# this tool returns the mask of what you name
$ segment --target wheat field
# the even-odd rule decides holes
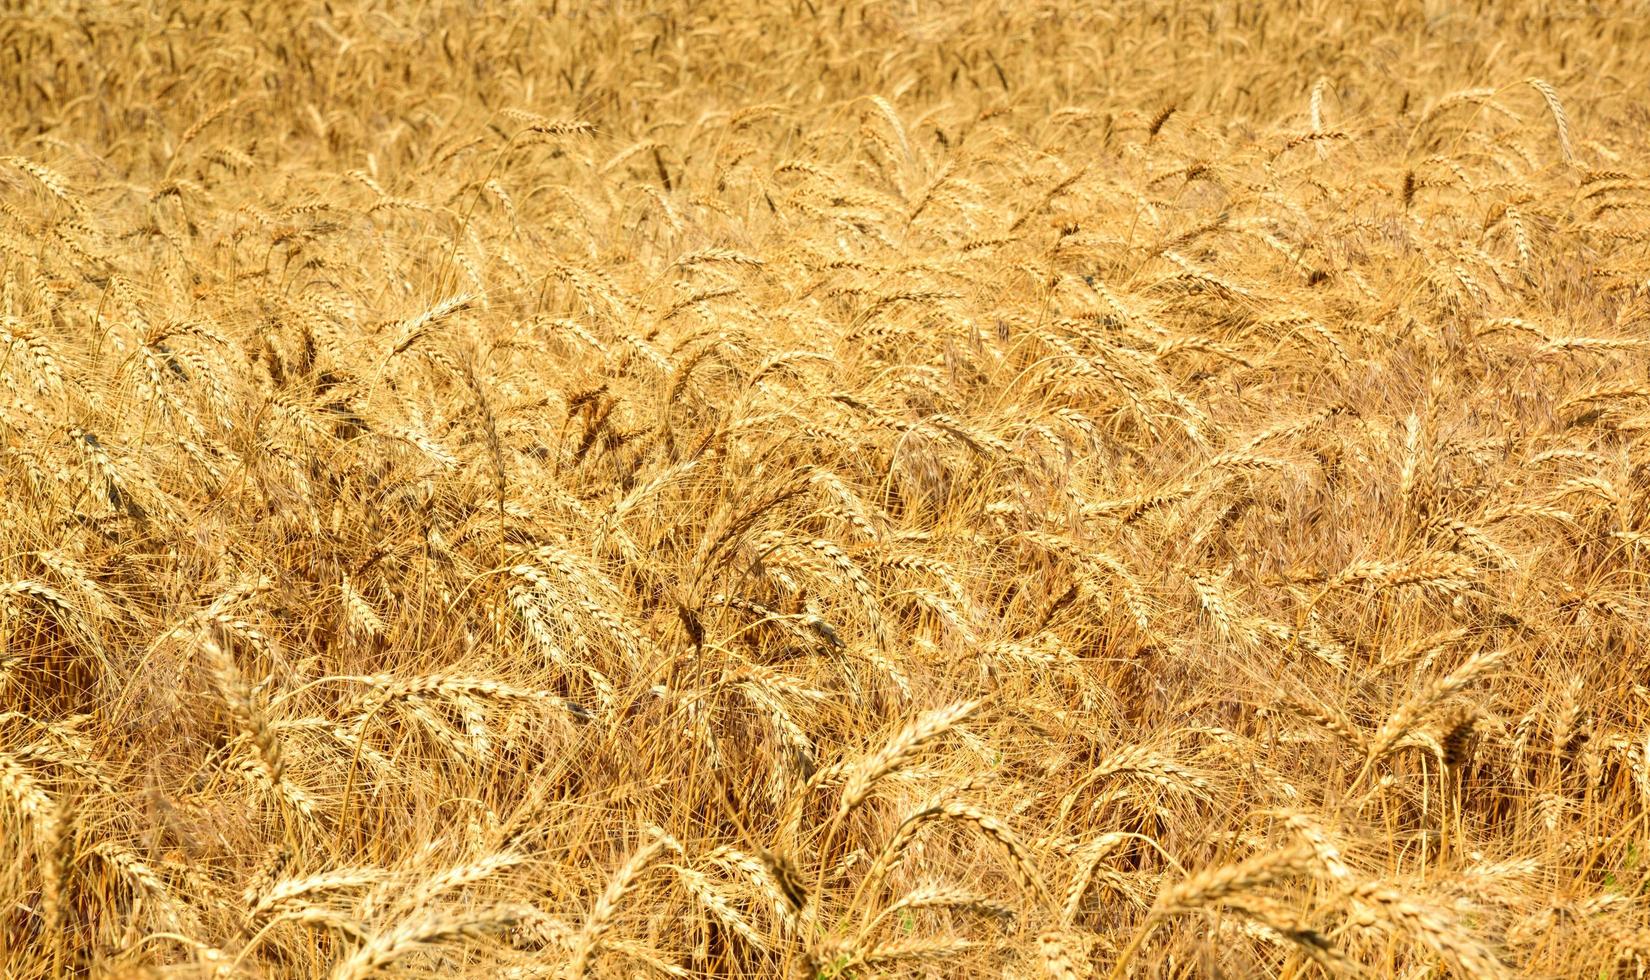
[[[566,3],[23,4],[1,20],[0,289],[0,959],[5,977],[1007,977],[1637,977],[1650,968],[1650,107],[1650,20],[1638,5],[994,2]]]

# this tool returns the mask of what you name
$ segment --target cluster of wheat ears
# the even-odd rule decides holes
[[[1650,532],[1650,30],[1630,6],[1237,4],[852,2],[538,5],[178,2],[54,4],[0,21],[0,753],[0,958],[6,977],[1215,977],[1640,977],[1650,965],[1650,659],[1646,653]]]

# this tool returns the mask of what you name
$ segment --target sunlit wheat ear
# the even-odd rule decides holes
[[[1260,855],[1232,864],[1211,866],[1169,886],[1160,892],[1154,907],[1159,914],[1192,911],[1216,904],[1228,898],[1303,872],[1310,869],[1311,849],[1295,848]]]
[[[406,956],[434,946],[487,938],[510,928],[523,919],[528,912],[520,907],[496,906],[468,911],[462,914],[433,913],[420,916],[375,936],[340,963],[331,974],[333,980],[361,980],[379,973]]]
[[[267,893],[281,880],[281,876],[292,859],[294,851],[288,845],[271,843],[266,847],[264,855],[251,871],[241,894],[243,904],[250,910],[256,909]]]
[[[806,887],[792,860],[772,852],[762,851],[756,856],[735,848],[725,846],[716,848],[704,857],[706,861],[748,881],[766,897],[774,914],[786,928],[795,927],[798,916],[807,905]]]
[[[176,875],[176,866],[167,866],[165,874],[175,875],[176,880],[172,882],[159,870],[130,849],[115,841],[102,841],[92,846],[89,852],[117,871],[120,876],[145,894],[146,900],[155,903],[156,921],[167,928],[185,932],[201,932],[200,921],[193,908],[179,898],[184,895],[200,892],[203,881],[196,875]]]
[[[1555,124],[1563,158],[1567,162],[1572,162],[1574,158],[1571,141],[1569,121],[1556,89],[1549,83],[1539,78],[1526,78],[1525,82],[1538,92],[1550,110]]]
[[[286,778],[286,764],[281,741],[262,712],[255,708],[246,685],[230,653],[212,635],[204,634],[199,639],[201,653],[210,670],[213,681],[242,735],[252,749],[251,773],[277,797],[307,817],[314,812],[309,795]]]
[[[1160,891],[1144,925],[1139,928],[1129,946],[1118,956],[1111,974],[1113,978],[1125,976],[1133,957],[1162,919],[1172,915],[1193,913],[1225,906],[1240,914],[1255,912],[1244,903],[1250,893],[1287,878],[1310,872],[1314,852],[1307,846],[1299,847],[1258,855],[1236,863],[1212,866],[1165,887]],[[1315,944],[1316,939],[1301,935],[1302,943]],[[1267,915],[1260,915],[1260,920],[1266,924]]]
[[[331,871],[299,878],[288,879],[275,882],[260,891],[250,914],[255,918],[288,905],[303,905],[313,896],[323,896],[333,892],[353,890],[368,887],[383,881],[390,876],[381,868],[350,868]]]
[[[872,969],[886,969],[902,963],[925,964],[941,964],[979,947],[980,941],[961,937],[938,937],[897,940],[892,940],[861,950],[848,960],[848,967],[861,966]]]
[[[59,925],[61,885],[59,859],[62,824],[58,807],[30,774],[27,768],[10,755],[0,751],[0,787],[27,829],[38,877],[39,899],[37,912],[44,928],[55,928]]]
[[[905,910],[948,908],[974,912],[983,915],[1012,920],[1015,914],[1013,908],[956,886],[931,884],[918,887],[878,912],[861,932],[862,937],[875,931],[879,925]]]
[[[1065,927],[1070,927],[1076,920],[1084,899],[1099,876],[1101,863],[1131,840],[1140,842],[1163,854],[1163,849],[1155,840],[1144,835],[1121,831],[1114,831],[1099,835],[1078,849],[1074,856],[1075,869],[1062,898],[1060,922]]]
[[[678,878],[704,909],[745,942],[759,950],[765,950],[770,946],[721,890],[703,873],[690,868],[673,866]]]
[[[910,762],[930,743],[965,720],[981,706],[979,701],[965,701],[924,713],[899,731],[879,750],[855,765],[849,774],[843,788],[837,813],[839,819],[864,801],[878,781],[897,771]]]
[[[1290,698],[1283,703],[1289,712],[1313,723],[1331,733],[1361,753],[1367,753],[1366,737],[1340,712],[1327,706]]]
[[[1341,848],[1320,820],[1305,811],[1296,810],[1280,813],[1284,823],[1290,828],[1311,848],[1313,855],[1321,867],[1321,873],[1333,879],[1343,881],[1349,879],[1352,873],[1345,861]]]
[[[1092,945],[1093,938],[1075,930],[1059,929],[1043,932],[1036,938],[1043,975],[1050,980],[1087,980],[1094,976],[1093,965],[1087,947]]]
[[[1355,783],[1360,782],[1374,763],[1387,755],[1401,739],[1418,725],[1446,699],[1501,662],[1506,657],[1506,650],[1477,652],[1449,674],[1431,683],[1393,711],[1369,740],[1363,772]]]
[[[949,820],[975,829],[985,837],[999,845],[1009,858],[1022,887],[1045,905],[1048,898],[1047,891],[1030,852],[1009,829],[994,817],[969,804],[954,801],[926,807],[907,817],[872,864],[872,869],[867,875],[866,882],[875,882],[898,866],[920,827],[938,820]]]
[[[1465,977],[1494,979],[1513,976],[1492,951],[1474,939],[1449,918],[1438,910],[1408,897],[1398,890],[1378,882],[1368,882],[1355,886],[1347,896],[1368,924],[1383,924],[1406,935],[1430,949]]]
[[[8,164],[25,174],[50,195],[74,211],[79,212],[84,211],[85,206],[81,199],[74,193],[67,178],[53,169],[32,160],[19,156],[0,157],[0,163]]]
[[[391,906],[414,910],[433,906],[434,900],[450,892],[477,884],[502,875],[521,865],[527,859],[524,855],[507,851],[500,851],[428,876],[412,883],[380,884],[364,903],[369,910]]]
[[[613,876],[587,916],[575,942],[573,955],[564,975],[573,980],[580,980],[587,975],[591,960],[598,951],[620,905],[628,894],[637,887],[639,877],[661,853],[667,851],[680,853],[681,847],[675,839],[660,831],[654,830],[649,841],[635,851]]]
[[[1080,779],[1062,796],[1057,817],[1063,823],[1072,812],[1077,801],[1086,790],[1111,776],[1129,774],[1143,778],[1165,788],[1201,799],[1209,799],[1211,785],[1207,779],[1158,752],[1144,746],[1129,746],[1117,751],[1101,760],[1090,772]]]

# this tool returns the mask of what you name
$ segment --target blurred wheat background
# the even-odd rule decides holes
[[[1637,4],[793,3],[181,3],[22,5],[0,23],[0,828],[0,957],[6,977],[1502,977],[1641,977],[1650,962],[1650,677],[1645,645],[1650,551],[1650,27]]]

